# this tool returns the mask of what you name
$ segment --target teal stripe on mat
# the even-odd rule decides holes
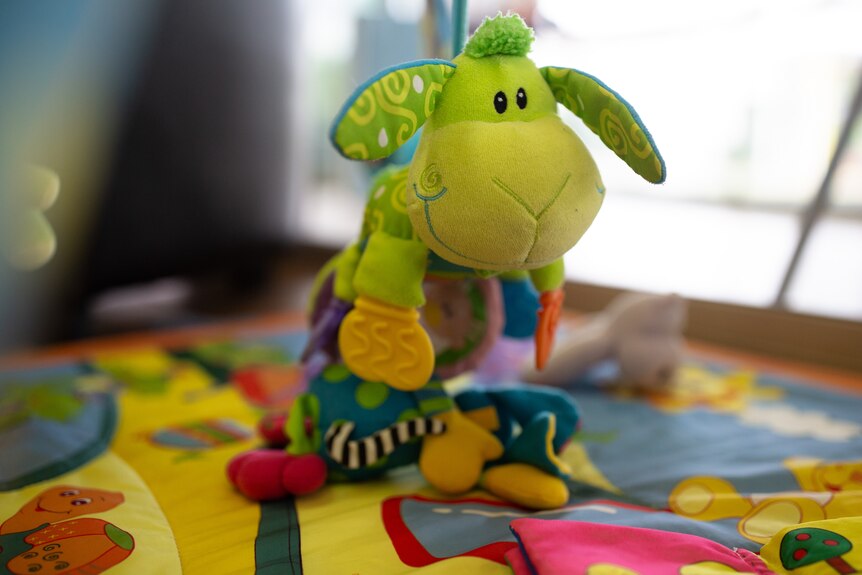
[[[295,503],[293,497],[280,501],[261,503],[261,515],[257,537],[255,543],[255,562],[257,575],[300,575],[302,571],[300,540],[300,531]]]

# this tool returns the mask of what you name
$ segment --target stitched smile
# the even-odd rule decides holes
[[[424,196],[420,194],[415,183],[412,184],[414,191],[417,198],[426,202],[434,201],[444,196],[448,192],[448,188],[444,186],[441,191],[436,194],[432,196]]]

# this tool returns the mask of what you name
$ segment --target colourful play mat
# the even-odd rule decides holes
[[[570,502],[559,510],[531,512],[501,502],[480,490],[452,499],[426,487],[415,468],[405,468],[380,481],[331,485],[308,497],[263,504],[251,503],[233,490],[223,471],[233,455],[259,445],[254,426],[266,410],[288,407],[302,387],[302,372],[296,361],[307,337],[303,331],[261,333],[227,340],[206,339],[182,348],[135,348],[0,372],[0,573],[148,574],[305,573],[316,574],[473,573],[588,573],[592,575],[754,573],[837,574],[862,573],[862,394],[689,357],[671,393],[633,394],[613,385],[613,366],[603,365],[568,388],[582,411],[582,425],[563,455],[572,468]],[[457,384],[495,383],[481,372]]]

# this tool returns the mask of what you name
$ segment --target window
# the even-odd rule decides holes
[[[560,113],[592,150],[607,186],[606,203],[591,229],[565,259],[571,279],[630,289],[674,291],[690,297],[758,306],[774,306],[800,237],[802,217],[815,198],[834,153],[862,73],[862,4],[851,0],[785,2],[781,0],[703,2],[617,0],[613,2],[542,0],[535,2],[470,2],[472,25],[502,9],[517,8],[537,30],[532,57],[540,65],[570,66],[596,75],[632,103],[652,133],[668,165],[668,182],[655,187],[638,178],[569,112]],[[370,168],[340,158],[326,141],[329,121],[354,87],[383,67],[430,54],[424,2],[322,1],[303,3],[305,71],[301,99],[307,105],[302,147],[309,192],[301,197],[297,229],[306,238],[336,246],[348,242],[358,230]],[[812,226],[784,301],[793,310],[862,320],[862,120],[858,119],[831,186],[827,207]]]

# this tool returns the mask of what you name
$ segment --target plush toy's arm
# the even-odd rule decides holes
[[[474,487],[478,482],[486,462],[501,457],[503,453],[503,446],[495,436],[467,417],[457,408],[453,400],[445,391],[440,382],[432,382],[415,393],[421,412],[445,423],[446,431],[442,435],[426,436],[423,443],[419,461],[419,468],[426,480],[436,488],[445,493],[462,493]]]
[[[375,299],[390,305],[405,308],[415,308],[423,306],[425,301],[422,285],[427,265],[428,248],[421,241],[393,236],[379,229],[370,235],[353,277],[353,286],[358,296]]]
[[[422,285],[427,263],[427,247],[417,240],[397,238],[379,229],[369,236],[366,246],[359,259],[352,280],[352,287],[356,294],[355,307],[344,319],[339,332],[339,349],[348,368],[358,376],[371,381],[381,381],[399,390],[415,390],[427,382],[434,369],[434,354],[430,339],[419,323],[419,315],[415,308],[425,303]]]
[[[557,326],[562,308],[564,293],[562,288],[564,281],[564,265],[562,257],[547,266],[530,271],[530,274],[533,284],[540,293],[540,302],[539,319],[535,334],[536,350],[535,364],[537,369],[542,370],[553,348]]]
[[[353,285],[353,281],[362,253],[359,243],[354,243],[340,253],[334,267],[334,273],[333,294],[339,299],[351,303],[355,300],[357,296],[356,291]]]

